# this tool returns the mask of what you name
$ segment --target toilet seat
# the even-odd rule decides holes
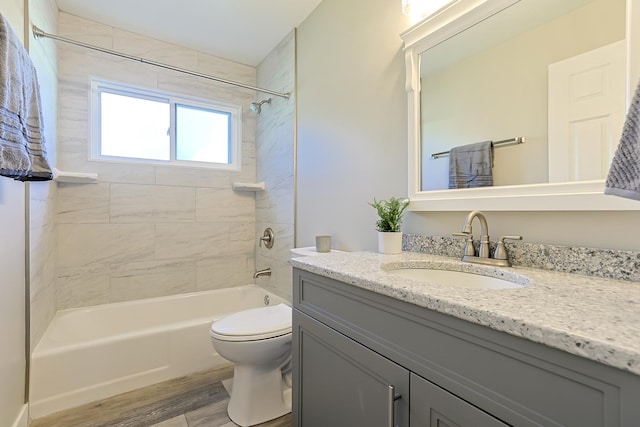
[[[224,341],[250,341],[268,339],[292,333],[292,315],[291,308],[283,303],[277,305],[250,309],[238,312],[223,318],[213,323],[210,330],[210,337]]]

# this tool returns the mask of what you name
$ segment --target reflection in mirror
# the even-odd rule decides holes
[[[619,140],[625,112],[626,77],[625,24],[625,0],[523,0],[420,54],[419,58],[421,86],[420,101],[421,167],[421,191],[448,189],[450,164],[446,155],[432,157],[433,153],[446,152],[455,147],[488,140],[495,141],[525,136],[526,143],[504,144],[494,147],[493,186],[603,179]]]

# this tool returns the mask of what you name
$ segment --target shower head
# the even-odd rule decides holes
[[[260,114],[262,106],[264,103],[270,104],[272,99],[270,98],[258,102],[254,102],[250,104],[250,109],[254,112],[258,114]]]

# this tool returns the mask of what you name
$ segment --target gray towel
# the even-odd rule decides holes
[[[493,185],[492,167],[493,165],[493,146],[491,141],[486,141],[452,148],[449,153],[449,189],[462,188],[469,188],[489,186]]]
[[[51,180],[53,175],[47,160],[41,118],[41,108],[36,71],[31,60],[26,51],[4,17],[0,14],[0,175],[6,176],[22,181],[32,181]]]
[[[627,115],[620,142],[613,158],[606,182],[604,193],[637,200],[640,200],[640,83],[637,88],[630,106]]]

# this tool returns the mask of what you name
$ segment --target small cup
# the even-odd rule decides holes
[[[331,236],[316,236],[315,239],[316,247],[316,251],[319,253],[323,253],[330,252],[332,243],[331,242]]]

